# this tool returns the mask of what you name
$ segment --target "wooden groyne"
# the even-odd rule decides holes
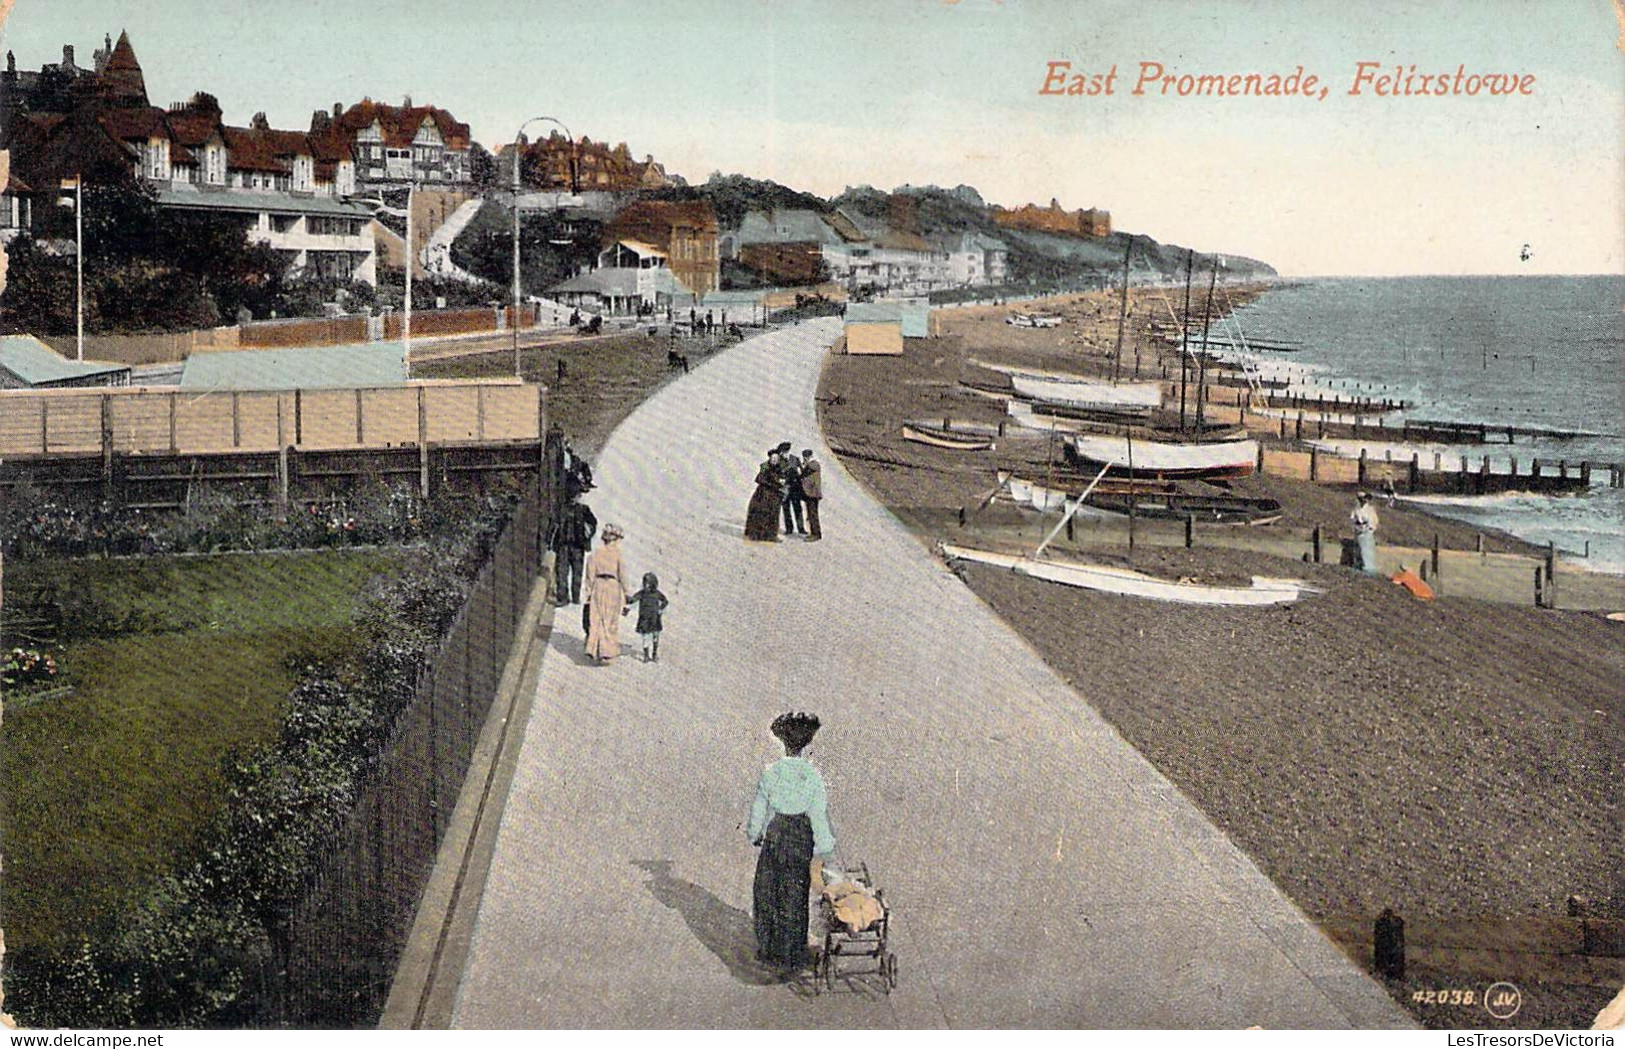
[[[1373,458],[1363,453],[1356,459],[1313,448],[1306,451],[1261,447],[1257,464],[1258,472],[1320,483],[1374,488],[1390,482],[1396,492],[1407,494],[1446,494],[1479,495],[1513,491],[1554,494],[1584,491],[1592,486],[1594,478],[1606,471],[1608,487],[1625,487],[1625,465],[1532,459],[1525,471],[1515,458],[1502,470],[1485,455],[1475,463],[1467,456],[1454,457],[1454,462],[1437,453],[1428,464],[1415,452],[1410,459]]]

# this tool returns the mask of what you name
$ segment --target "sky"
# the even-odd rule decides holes
[[[576,134],[621,143],[695,182],[716,171],[769,178],[828,197],[851,185],[972,184],[989,202],[1106,208],[1116,228],[1187,246],[1262,259],[1287,274],[1625,273],[1625,19],[1608,0],[1480,0],[1426,4],[1332,0],[1112,0],[732,0],[455,0],[18,0],[0,35],[22,69],[57,60],[67,42],[86,66],[105,35],[129,31],[155,105],[211,91],[236,124],[263,110],[276,127],[307,128],[312,110],[370,98],[442,105],[494,149],[531,116],[555,116]],[[1205,97],[1132,93],[1143,62],[1160,63],[1166,74],[1316,74],[1326,97]],[[1349,95],[1360,61],[1431,73],[1533,76],[1528,95],[1378,97],[1370,84]],[[1088,75],[1118,69],[1111,96],[1041,95],[1051,61]]]

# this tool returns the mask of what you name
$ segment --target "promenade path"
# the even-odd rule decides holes
[[[839,323],[825,319],[755,337],[717,356],[651,398],[616,430],[595,467],[599,487],[589,500],[601,521],[623,524],[630,578],[653,569],[671,600],[659,664],[641,664],[634,651],[605,668],[583,663],[578,610],[560,609],[508,798],[453,1018],[457,1027],[964,1027],[1015,1026],[1328,1027],[1408,1025],[1382,989],[1341,956],[1232,844],[844,471],[819,438],[814,399],[820,367]],[[808,754],[825,773],[841,861],[866,860],[892,905],[901,984],[890,997],[860,978],[815,997],[807,984],[774,985],[754,966],[749,904],[755,856],[741,829],[759,772],[780,753],[767,725],[786,708],[815,710],[826,724]],[[824,465],[826,541],[743,542],[743,514],[764,449],[783,440],[817,449]]]

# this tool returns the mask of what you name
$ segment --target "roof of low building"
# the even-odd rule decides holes
[[[741,221],[738,236],[740,245],[771,243],[839,243],[842,238],[833,230],[820,213],[812,209],[774,209],[766,211],[757,210],[748,212]]]
[[[324,347],[198,352],[187,358],[179,381],[182,388],[206,391],[278,390],[394,386],[406,383],[408,376],[401,343],[358,344]]]
[[[129,366],[106,362],[80,361],[67,359],[33,336],[25,335],[0,336],[0,366],[28,385],[38,385],[112,373],[129,372]]]
[[[587,292],[619,297],[630,297],[638,294],[638,270],[630,267],[600,269],[574,277],[550,288],[550,292]]]
[[[903,303],[888,301],[881,302],[851,303],[846,307],[845,319],[847,323],[901,323],[903,316]]]
[[[174,187],[159,190],[157,196],[160,206],[254,213],[266,212],[370,218],[373,213],[364,206],[337,197],[299,195],[287,192],[203,189],[193,184],[179,184]]]

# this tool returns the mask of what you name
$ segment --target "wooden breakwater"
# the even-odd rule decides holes
[[[1625,487],[1625,465],[1531,459],[1525,471],[1515,458],[1503,469],[1484,455],[1475,463],[1464,455],[1449,461],[1437,454],[1426,464],[1418,452],[1408,459],[1372,458],[1363,453],[1357,458],[1341,456],[1319,449],[1300,450],[1260,446],[1257,468],[1258,472],[1324,484],[1369,487],[1391,484],[1397,492],[1408,494],[1449,494],[1480,495],[1511,491],[1558,493],[1585,491],[1605,473],[1608,487]]]

